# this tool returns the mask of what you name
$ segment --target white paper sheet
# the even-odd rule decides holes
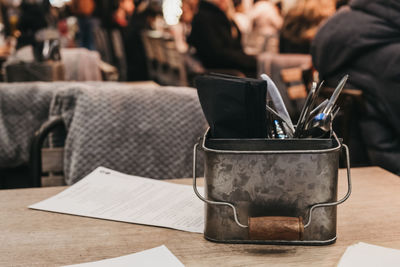
[[[65,267],[126,267],[130,266],[153,267],[151,266],[157,267],[161,266],[166,267],[182,267],[184,266],[172,253],[168,248],[163,245],[162,246],[136,253],[119,257],[109,259],[93,262],[72,265],[64,266]]]
[[[175,184],[157,180],[123,174],[103,167],[99,167],[83,179],[60,193],[48,199],[30,206],[28,208],[91,217],[119,221],[166,227],[186,231],[198,233],[203,233],[204,225],[204,209],[203,202],[196,197],[191,186]]]
[[[347,248],[340,261],[337,267],[356,267],[360,266],[365,267],[375,267],[379,266],[392,267],[396,267],[400,266],[400,250],[378,246],[360,242]]]

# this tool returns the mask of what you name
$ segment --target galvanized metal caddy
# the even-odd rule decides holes
[[[205,212],[205,238],[212,241],[230,243],[298,244],[303,245],[324,245],[334,243],[336,239],[336,205],[343,203],[351,194],[351,184],[348,148],[333,134],[333,139],[215,139],[209,138],[208,129],[204,136],[194,148],[193,163],[193,187],[197,196],[206,203]],[[337,182],[340,151],[343,146],[346,151],[348,192],[341,200],[337,201]],[[196,171],[197,151],[199,147],[205,154],[205,197],[198,192],[196,184]]]

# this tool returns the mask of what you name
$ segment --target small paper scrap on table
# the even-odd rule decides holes
[[[172,183],[120,173],[103,167],[99,167],[83,179],[56,195],[33,205],[28,207],[34,209],[103,219],[156,226],[164,227],[197,233],[203,233],[204,225],[204,208],[203,203],[196,197],[191,186]]]
[[[69,265],[63,267],[120,267],[137,266],[156,267],[160,266],[167,267],[185,267],[176,257],[166,246],[163,245],[158,247],[140,252],[132,254],[114,258],[98,261],[79,264]]]
[[[400,266],[400,250],[378,246],[360,242],[347,248],[340,261],[337,267],[352,267],[356,266],[369,267],[383,266],[388,267],[396,267]]]

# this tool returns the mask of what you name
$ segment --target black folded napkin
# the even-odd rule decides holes
[[[200,102],[205,116],[210,126],[210,133],[212,138],[267,138],[266,100],[267,88],[267,83],[262,80],[247,78],[241,78],[233,76],[221,74],[212,74],[198,77],[195,82],[197,89]]]

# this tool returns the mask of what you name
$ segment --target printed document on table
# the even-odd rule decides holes
[[[91,217],[126,222],[157,226],[170,228],[197,233],[203,233],[204,225],[204,209],[203,202],[198,199],[191,186],[177,184],[146,178],[128,175],[111,170],[103,167],[99,167],[87,176],[67,189],[52,197],[28,207],[34,209]]]
[[[160,266],[167,267],[185,267],[171,252],[168,248],[163,245],[162,246],[136,253],[119,257],[109,259],[93,262],[84,263],[65,266],[63,267],[111,267],[144,266],[149,267],[153,266],[156,267]]]
[[[396,267],[400,266],[400,250],[373,245],[361,242],[356,244],[348,247],[342,257],[337,267],[352,267],[356,266],[371,267],[381,266],[390,267]]]

